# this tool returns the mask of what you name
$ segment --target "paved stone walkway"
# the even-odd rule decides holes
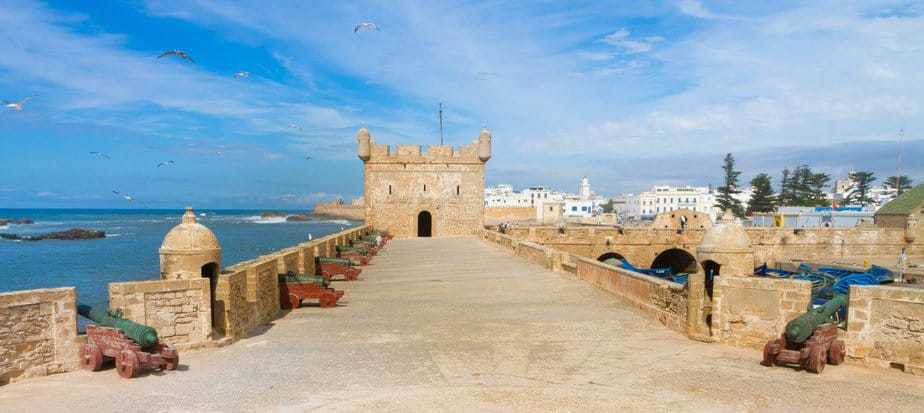
[[[924,378],[893,372],[846,366],[830,367],[820,376],[783,368],[762,368],[758,352],[693,342],[638,314],[611,296],[569,276],[550,272],[473,238],[395,240],[364,272],[361,282],[337,284],[347,290],[346,301],[336,309],[304,307],[286,315],[260,334],[223,348],[183,353],[181,370],[122,381],[113,370],[62,374],[0,387],[0,412],[78,411],[540,411],[637,410],[651,411],[832,410],[855,411],[919,411],[924,405]]]

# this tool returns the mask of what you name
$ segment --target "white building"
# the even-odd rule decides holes
[[[660,213],[674,211],[680,209],[686,209],[697,212],[708,213],[713,221],[718,215],[718,211],[715,207],[715,194],[707,187],[682,186],[678,187],[667,185],[659,185],[653,187],[648,191],[635,195],[628,195],[628,218],[643,219],[649,219]]]
[[[512,185],[502,184],[485,189],[485,207],[532,207],[529,196],[521,192],[514,191]]]

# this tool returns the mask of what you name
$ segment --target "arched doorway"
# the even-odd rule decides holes
[[[624,256],[618,253],[614,252],[607,252],[598,257],[597,260],[604,263],[618,267],[620,267],[622,263],[620,262],[625,260]]]
[[[684,250],[676,248],[672,248],[662,252],[655,258],[650,267],[651,269],[670,268],[673,274],[686,273],[696,273],[698,270],[698,265],[694,256]]]
[[[418,214],[417,221],[417,237],[432,237],[432,218],[431,214],[427,211],[422,211]]]
[[[216,301],[216,292],[218,281],[219,271],[219,267],[217,263],[211,262],[201,267],[201,276],[209,279],[212,326],[217,327],[219,316],[218,318],[219,310]]]

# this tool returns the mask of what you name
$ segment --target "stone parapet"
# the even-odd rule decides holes
[[[75,370],[78,366],[78,354],[76,318],[76,293],[73,287],[63,288],[45,289],[0,293],[0,385],[21,379]]]
[[[850,286],[847,331],[847,344],[848,358],[867,365],[896,368],[918,375],[924,375],[924,289],[916,288],[885,286]]]
[[[122,311],[125,318],[157,329],[160,342],[183,347],[195,347],[210,340],[212,328],[210,291],[209,280],[205,278],[197,279],[165,280],[109,283],[109,309]]]
[[[735,277],[717,276],[714,282],[712,316],[711,324],[712,334],[719,342],[738,346],[762,349],[768,340],[779,337],[788,322],[808,311],[811,299],[811,283],[807,281],[780,279],[745,277]]]

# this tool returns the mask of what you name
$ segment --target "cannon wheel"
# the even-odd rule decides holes
[[[174,370],[178,367],[179,363],[179,354],[175,355],[177,356],[167,357],[163,360],[165,360],[164,369],[167,370]]]
[[[297,295],[289,292],[288,297],[288,303],[286,309],[295,309],[299,307],[301,303],[301,298]]]
[[[763,354],[763,360],[761,364],[768,367],[772,367],[775,363],[776,359],[780,349],[780,345],[777,339],[774,339],[767,342],[764,347]]]
[[[103,355],[98,346],[93,343],[88,343],[83,346],[83,350],[81,356],[80,363],[82,367],[91,371],[97,371],[101,368],[103,361]]]
[[[139,361],[135,353],[130,350],[122,350],[116,358],[116,368],[119,375],[124,378],[132,378],[135,374],[139,366]]]
[[[845,344],[843,340],[833,340],[830,345],[827,357],[827,362],[832,365],[837,365],[841,364],[844,360],[846,355],[846,349]]]
[[[334,294],[329,292],[325,292],[319,297],[319,301],[320,307],[325,308],[334,307],[336,304],[337,298]]]
[[[818,346],[816,345],[810,350],[808,358],[804,367],[810,372],[818,374],[821,374],[824,369],[826,362],[827,357],[827,353],[823,346]]]

